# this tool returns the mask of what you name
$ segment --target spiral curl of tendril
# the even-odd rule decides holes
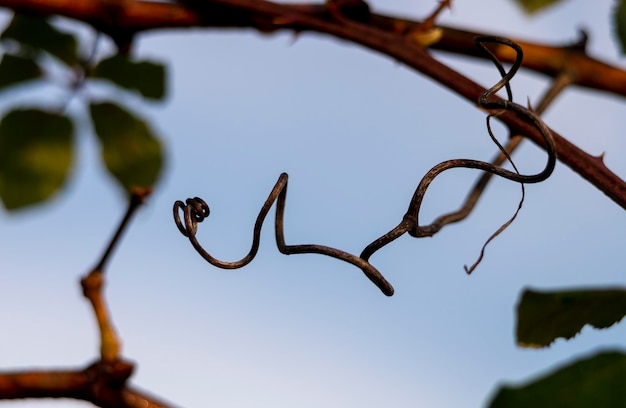
[[[235,269],[243,267],[253,260],[258,250],[262,225],[272,205],[276,202],[275,233],[277,245],[280,252],[286,255],[312,253],[329,256],[349,263],[361,269],[366,276],[387,296],[393,295],[394,289],[374,266],[369,263],[369,258],[377,251],[406,233],[414,237],[432,236],[444,226],[460,219],[458,214],[443,215],[428,225],[419,225],[419,213],[426,190],[435,178],[444,171],[454,168],[468,168],[481,170],[521,184],[522,188],[522,199],[514,216],[491,236],[482,248],[479,260],[466,271],[470,273],[482,257],[486,245],[514,220],[523,203],[524,183],[535,183],[543,181],[551,175],[556,163],[556,150],[551,132],[538,116],[529,109],[513,102],[510,82],[520,66],[523,58],[523,52],[519,45],[505,38],[489,36],[482,36],[475,39],[476,45],[493,61],[501,76],[501,80],[482,94],[477,102],[480,107],[490,111],[497,111],[487,116],[486,124],[489,135],[513,167],[514,171],[510,171],[487,162],[469,159],[455,159],[442,162],[430,169],[420,182],[412,197],[407,211],[402,220],[396,227],[367,246],[358,257],[349,253],[330,247],[312,244],[302,245],[287,245],[284,238],[283,223],[288,177],[287,173],[282,173],[258,214],[254,227],[252,245],[247,255],[237,261],[231,262],[222,261],[211,256],[198,242],[196,236],[198,225],[211,214],[207,204],[200,198],[188,198],[186,202],[176,201],[173,208],[174,220],[180,232],[189,239],[192,245],[201,256],[212,265],[225,269]],[[506,112],[511,112],[525,119],[540,131],[545,141],[548,158],[546,166],[541,172],[531,175],[521,175],[506,151],[493,135],[490,125],[490,119]],[[511,47],[516,53],[516,59],[508,73],[497,58],[484,44],[493,43]],[[504,100],[490,98],[504,87],[508,98]],[[181,210],[184,222],[180,217]]]

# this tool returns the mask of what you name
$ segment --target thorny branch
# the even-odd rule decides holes
[[[296,32],[317,31],[314,27],[289,22],[284,18],[293,15],[305,15],[311,18],[332,23],[338,23],[325,4],[280,4],[262,0],[191,0],[175,2],[140,1],[130,0],[120,2],[92,0],[0,0],[0,6],[20,12],[42,15],[61,15],[91,24],[96,28],[115,37],[118,33],[137,34],[152,30],[195,28],[199,27],[229,29],[254,28],[264,33],[270,33],[287,30]],[[559,45],[548,45],[524,41],[518,38],[512,39],[526,51],[523,67],[553,77],[568,69],[574,78],[573,84],[626,97],[626,71],[586,55],[585,49],[586,35],[581,39],[573,44]],[[498,36],[494,33],[476,32],[440,25],[436,27],[441,30],[439,40],[430,48],[480,58],[486,58],[474,48],[473,38],[481,35]],[[374,29],[402,36],[423,25],[421,21],[369,12],[361,22]],[[493,51],[501,61],[509,63],[516,57],[504,47]],[[202,11],[193,11],[182,3],[202,5]]]
[[[423,42],[415,41],[413,34],[423,28],[422,22],[370,13],[360,20],[334,18],[325,4],[284,4],[261,0],[188,0],[181,2],[187,5],[147,1],[59,0],[0,0],[0,7],[7,7],[18,12],[61,15],[83,21],[106,33],[123,46],[131,42],[134,35],[148,30],[195,27],[234,28],[254,28],[264,33],[287,31],[296,33],[317,32],[355,43],[388,56],[424,74],[472,103],[476,102],[485,89],[481,86],[433,58],[424,48]],[[515,40],[526,52],[524,67],[554,77],[567,72],[572,84],[626,96],[626,71],[611,66],[587,55],[585,49],[585,34],[579,42],[565,46],[551,46]],[[556,132],[552,131],[559,160],[603,192],[617,204],[626,209],[626,183],[606,167],[601,156],[592,156],[571,143]],[[428,47],[471,56],[481,56],[472,43],[475,37],[486,34],[437,26],[441,31],[438,39]],[[498,117],[512,134],[522,134],[544,148],[542,134],[516,115],[507,113]],[[503,62],[512,62],[516,56],[508,47],[498,46],[490,50]]]
[[[19,12],[43,15],[61,15],[91,24],[96,28],[115,37],[123,32],[127,35],[153,30],[192,28],[201,27],[227,29],[254,28],[264,33],[270,33],[287,30],[295,32],[318,31],[315,27],[310,27],[305,24],[299,25],[285,18],[291,15],[304,15],[317,20],[338,23],[325,4],[280,4],[262,0],[190,0],[174,2],[140,1],[131,0],[120,2],[92,0],[0,0],[0,6]],[[573,84],[626,97],[626,71],[591,57],[585,53],[586,34],[580,40],[572,44],[560,45],[546,45],[514,39],[525,51],[525,60],[522,67],[553,77],[566,70],[570,71],[573,78]],[[430,48],[480,58],[486,58],[474,48],[473,39],[479,35],[498,36],[494,33],[476,32],[438,25],[440,32],[439,40],[432,44]],[[370,11],[361,22],[374,29],[401,37],[422,26],[423,22],[400,17],[382,15]],[[495,55],[503,62],[511,63],[516,56],[504,47],[494,50]],[[201,11],[189,9],[183,3],[203,6]]]
[[[367,246],[358,257],[340,250],[320,245],[286,245],[283,230],[283,218],[287,187],[287,174],[282,174],[264,204],[255,222],[251,249],[241,260],[233,262],[220,261],[209,254],[198,242],[196,236],[198,224],[210,215],[210,210],[207,204],[200,198],[187,199],[185,203],[176,200],[173,209],[174,220],[181,233],[188,238],[198,253],[212,265],[226,269],[234,269],[243,267],[253,260],[259,248],[262,224],[273,203],[277,203],[275,226],[276,241],[280,252],[288,255],[292,254],[315,253],[330,256],[359,267],[370,280],[387,296],[393,295],[393,288],[376,268],[369,263],[369,259],[374,253],[406,233],[416,238],[431,236],[440,230],[443,226],[452,222],[454,217],[446,216],[439,218],[431,225],[419,225],[419,214],[422,201],[429,186],[438,175],[447,170],[454,168],[466,168],[477,169],[522,184],[540,182],[548,178],[554,169],[557,157],[555,143],[550,131],[536,113],[513,102],[510,81],[521,65],[523,58],[523,52],[519,45],[509,40],[498,37],[477,37],[475,43],[493,61],[502,77],[500,81],[483,93],[477,102],[480,107],[491,113],[487,116],[487,127],[490,137],[513,166],[515,173],[487,162],[468,159],[447,160],[433,167],[420,181],[402,221],[396,227]],[[546,166],[541,172],[533,175],[521,175],[511,160],[509,155],[496,139],[491,130],[490,119],[509,112],[535,127],[542,134],[548,155]],[[498,44],[510,47],[516,52],[516,59],[507,73],[501,63],[485,44]],[[514,216],[490,237],[487,244],[513,221],[521,207],[521,201]],[[508,99],[504,100],[493,97],[501,88],[506,88]],[[484,246],[478,261],[467,270],[469,274],[483,257]],[[182,210],[184,222],[179,218]]]

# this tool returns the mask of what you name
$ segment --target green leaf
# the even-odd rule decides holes
[[[42,76],[42,71],[34,60],[29,58],[24,58],[8,54],[4,54],[0,63],[0,90],[9,86],[39,78]]]
[[[130,191],[133,187],[150,188],[156,183],[163,167],[163,154],[161,144],[145,122],[120,106],[111,102],[91,103],[90,111],[96,134],[101,142],[103,160],[108,170],[122,186],[126,191]]]
[[[514,0],[526,13],[531,14],[535,13],[551,6],[555,5],[562,0]]]
[[[73,35],[59,31],[44,18],[27,16],[16,14],[9,25],[0,36],[0,40],[4,40],[11,39],[35,50],[45,51],[70,66],[74,66],[78,62],[77,43],[76,39]]]
[[[135,90],[145,97],[158,100],[163,98],[165,94],[165,65],[147,61],[131,61],[127,56],[118,55],[102,60],[96,67],[94,71],[93,76],[97,78],[105,79],[117,85],[130,90]]]
[[[615,30],[614,32],[621,49],[622,54],[626,54],[626,0],[620,0],[616,6],[613,11],[614,26]]]
[[[44,201],[57,192],[66,180],[72,162],[73,134],[72,120],[64,116],[35,109],[11,110],[0,122],[0,197],[6,208],[10,210],[16,209]]]
[[[518,408],[539,407],[562,408],[605,408],[626,407],[626,354],[615,351],[607,351],[585,359],[574,362],[528,384],[517,387],[504,386],[499,389],[488,407],[493,408]]]
[[[517,309],[517,341],[520,346],[529,347],[544,347],[549,345],[557,338],[562,337],[568,339],[573,337],[587,324],[591,325],[596,328],[606,328],[620,321],[626,313],[626,290],[620,289],[611,289],[607,290],[590,290],[547,292],[539,292],[527,289],[523,294]]]

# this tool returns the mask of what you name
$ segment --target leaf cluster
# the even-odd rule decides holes
[[[73,81],[63,85],[70,97],[80,95],[88,118],[101,149],[101,159],[107,171],[127,193],[134,187],[150,188],[158,181],[164,162],[164,153],[161,141],[148,122],[115,100],[96,100],[84,92],[91,82],[105,82],[112,88],[136,94],[147,100],[162,101],[166,95],[166,67],[162,64],[150,61],[138,61],[130,56],[118,54],[97,60],[81,54],[78,37],[74,34],[61,31],[45,18],[26,16],[16,14],[0,36],[0,42],[5,50],[0,61],[0,93],[30,84],[38,84],[51,79],[45,73],[52,64],[66,73]],[[69,179],[76,148],[75,137],[76,119],[67,113],[67,100],[55,106],[13,106],[0,118],[0,199],[7,210],[15,210],[46,201],[59,192]]]

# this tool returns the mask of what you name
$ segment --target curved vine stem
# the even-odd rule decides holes
[[[432,225],[438,225],[442,227],[446,225],[461,221],[468,217],[480,198],[494,174],[489,172],[484,172],[478,179],[471,189],[462,205],[456,211],[445,214],[435,219]],[[571,77],[567,72],[563,72],[555,78],[550,87],[541,98],[537,106],[533,110],[537,115],[541,116],[554,100],[565,88],[571,84]],[[512,135],[504,146],[503,151],[500,151],[490,163],[495,166],[500,166],[506,161],[508,156],[512,156],[525,138],[520,135]]]
[[[366,276],[387,296],[393,295],[394,289],[376,268],[364,259],[343,251],[333,248],[316,244],[298,245],[287,245],[285,241],[283,223],[288,177],[287,173],[282,173],[261,209],[254,224],[252,245],[248,253],[238,261],[229,262],[219,260],[208,253],[199,243],[196,237],[197,225],[210,215],[210,210],[207,204],[200,198],[187,199],[185,204],[181,201],[176,201],[173,208],[175,222],[180,232],[189,239],[196,251],[207,261],[213,265],[225,269],[235,269],[243,267],[252,261],[256,255],[259,247],[261,230],[263,222],[274,202],[276,202],[275,233],[277,245],[280,252],[287,255],[313,253],[329,256],[349,263],[361,269]],[[181,210],[183,214],[184,223],[180,218]]]
[[[490,136],[510,162],[510,157],[504,148],[497,141],[491,131],[489,124],[490,118],[508,112],[514,113],[533,125],[541,134],[545,142],[548,158],[545,168],[539,173],[532,175],[522,175],[517,172],[510,171],[486,162],[468,159],[458,159],[445,161],[434,166],[421,180],[412,198],[407,211],[402,220],[396,227],[367,246],[360,255],[363,259],[368,260],[377,251],[408,232],[412,237],[419,237],[432,236],[458,215],[444,216],[437,219],[432,224],[423,226],[419,224],[419,213],[423,199],[428,188],[434,179],[444,171],[454,168],[468,168],[481,170],[519,183],[536,183],[544,180],[552,174],[556,161],[556,149],[552,134],[536,113],[513,102],[509,82],[521,65],[523,57],[523,51],[519,45],[507,39],[500,37],[482,36],[475,39],[476,44],[494,63],[502,76],[501,80],[482,94],[478,101],[478,105],[483,108],[498,113],[490,114],[487,118],[487,125]],[[510,70],[506,72],[496,56],[486,47],[484,43],[495,43],[505,45],[512,48],[516,53],[516,58]],[[502,87],[506,88],[508,100],[491,99]],[[508,220],[489,240],[496,235],[513,220]]]

